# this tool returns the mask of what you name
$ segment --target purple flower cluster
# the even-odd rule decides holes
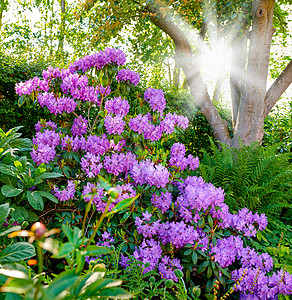
[[[73,199],[75,192],[75,185],[73,181],[74,180],[69,180],[68,183],[67,187],[65,189],[61,190],[55,187],[54,190],[54,195],[61,201],[67,201]]]
[[[33,141],[34,146],[31,153],[31,156],[34,162],[36,162],[38,166],[42,163],[49,163],[49,162],[54,160],[56,154],[55,147],[59,145],[60,141],[60,135],[54,131],[47,129],[46,129],[42,132],[40,131],[36,133],[36,137],[34,137],[32,141]]]
[[[142,235],[146,238],[151,238],[156,236],[160,240],[163,245],[170,244],[179,249],[183,247],[187,244],[194,244],[197,242],[203,245],[203,251],[208,243],[208,239],[205,239],[204,233],[199,231],[195,230],[193,226],[185,224],[183,221],[177,222],[167,222],[163,223],[159,220],[154,222],[150,222],[151,214],[143,213],[144,218],[142,219],[136,216],[135,223],[137,227],[137,232]]]
[[[99,155],[95,155],[90,153],[86,153],[84,157],[81,158],[81,166],[85,173],[89,178],[92,178],[98,175],[103,166],[102,165],[100,162],[100,157]]]
[[[79,116],[73,120],[73,124],[71,128],[72,135],[74,136],[83,135],[87,133],[87,130],[88,120],[81,116]]]
[[[38,96],[38,100],[39,104],[43,107],[46,106],[50,112],[56,115],[61,114],[65,112],[70,113],[74,111],[77,105],[77,104],[72,98],[63,96],[58,98],[52,93],[43,93]]]
[[[41,145],[39,144],[47,145],[54,148],[59,145],[60,141],[60,135],[54,131],[47,129],[46,129],[42,132],[37,132],[35,137],[32,140],[34,145]]]
[[[147,159],[144,161],[138,162],[136,161],[133,165],[132,170],[131,168],[130,173],[133,179],[136,184],[148,184],[154,186],[158,188],[165,188],[167,183],[169,183],[170,178],[170,174],[166,167],[160,164],[156,165],[151,161],[151,160]]]
[[[92,154],[98,155],[102,155],[107,152],[110,148],[110,143],[105,134],[101,136],[91,135],[88,136],[86,142],[83,143],[83,147],[82,149]]]
[[[246,208],[242,208],[244,209],[239,210],[238,214],[234,215],[230,214],[228,220],[226,220],[226,223],[231,227],[239,231],[244,232],[245,237],[246,236],[256,236],[257,231],[260,230],[264,230],[268,224],[267,219],[267,218],[264,213],[260,215],[257,213],[254,214]]]
[[[125,154],[123,153],[114,153],[110,155],[112,156],[106,156],[104,159],[103,164],[108,173],[111,173],[117,176],[121,173],[128,173],[128,172],[136,161],[136,156],[130,152],[129,152]]]
[[[51,161],[53,161],[56,155],[56,152],[54,148],[49,146],[49,145],[40,144],[32,148],[31,156],[34,162],[38,165],[39,165],[42,163],[48,163]]]
[[[144,98],[148,103],[153,111],[157,111],[161,113],[162,113],[166,106],[166,102],[163,91],[159,89],[149,88],[146,91],[145,89]]]
[[[127,100],[123,99],[120,98],[122,97],[115,97],[115,98],[108,100],[105,103],[105,108],[110,114],[114,114],[117,116],[124,116],[128,114],[130,107],[129,103]]]
[[[125,82],[131,85],[137,86],[140,80],[140,76],[139,73],[137,73],[128,69],[121,69],[118,73],[116,77],[117,81],[120,82]]]
[[[157,265],[162,255],[162,250],[159,244],[159,243],[152,239],[148,240],[143,240],[142,244],[134,251],[133,255],[136,260],[141,261],[144,265],[149,262],[150,266],[144,269],[144,273],[145,273],[154,269]]]
[[[124,133],[125,122],[122,116],[115,116],[107,115],[105,118],[104,123],[104,127],[105,125],[108,134],[116,134],[121,135],[123,131]]]
[[[17,83],[15,87],[16,93],[21,96],[24,95],[30,95],[32,92],[40,90],[47,92],[48,92],[49,88],[48,84],[46,80],[41,80],[40,78],[36,77],[33,78],[28,80],[29,81]]]
[[[239,280],[239,282],[236,286],[236,290],[240,291],[240,299],[254,299],[271,300],[278,299],[278,295],[282,294],[287,295],[292,295],[292,275],[286,271],[282,270],[276,272],[269,276],[264,272],[259,269],[255,268],[242,268],[232,272],[232,279],[235,281]],[[243,276],[243,272],[246,272],[247,276]]]
[[[185,157],[185,154],[186,150],[184,145],[180,143],[174,143],[172,147],[170,153],[171,158],[170,158],[169,162],[170,166],[174,166],[178,168],[182,171],[189,167],[189,169],[194,170],[199,167],[199,161],[198,157],[193,157],[192,155],[188,155],[188,157]]]
[[[152,195],[151,199],[151,203],[156,207],[161,210],[162,213],[165,213],[169,208],[172,202],[172,194],[168,192],[162,192],[159,196],[155,194]]]
[[[175,258],[171,259],[167,256],[165,256],[161,258],[161,262],[159,263],[157,268],[158,268],[159,273],[161,274],[163,278],[167,279],[171,279],[176,282],[178,281],[178,279],[175,274],[174,271],[177,269],[182,270],[183,269],[180,263],[179,259]]]
[[[78,70],[80,70],[84,72],[88,71],[90,68],[94,67],[98,69],[102,69],[104,66],[112,63],[120,66],[125,64],[126,60],[126,57],[122,50],[118,49],[110,48],[106,48],[105,51],[101,51],[97,53],[92,55],[88,55],[82,58],[77,60],[72,64],[69,67],[70,72],[73,73]]]

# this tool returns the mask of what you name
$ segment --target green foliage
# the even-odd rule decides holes
[[[77,299],[82,300],[89,299],[129,299],[133,295],[118,286],[122,284],[121,280],[110,278],[105,278],[106,272],[106,267],[102,264],[98,264],[88,269],[84,269],[85,263],[85,258],[89,256],[99,256],[110,254],[111,250],[107,247],[92,245],[90,244],[107,213],[107,207],[94,227],[94,231],[89,239],[85,237],[85,223],[90,206],[93,199],[94,193],[91,201],[87,204],[87,208],[84,217],[82,230],[77,227],[71,228],[63,223],[62,229],[68,242],[61,243],[57,240],[48,237],[61,231],[57,229],[47,231],[45,226],[41,223],[37,222],[31,227],[31,231],[24,230],[13,233],[10,237],[19,237],[29,236],[31,241],[36,240],[38,263],[38,274],[34,276],[26,270],[19,270],[16,266],[9,268],[0,266],[0,279],[2,283],[0,290],[3,296],[8,293],[21,295],[20,299],[39,299],[43,300],[54,299]],[[11,263],[25,259],[35,255],[34,247],[30,244],[25,242],[20,242],[12,245],[4,249],[0,254],[0,263]],[[57,275],[53,281],[46,279],[43,269],[43,249],[52,252],[55,258],[65,258],[70,268]],[[109,194],[108,205],[111,203],[111,197],[112,193],[109,183],[102,179],[104,184],[109,185],[108,194]],[[123,209],[132,204],[132,199],[126,199]],[[2,214],[1,218],[4,219],[8,212]],[[47,285],[42,284],[45,281],[49,281]],[[5,211],[9,208],[6,204]],[[3,279],[3,276],[10,280]]]
[[[26,220],[35,221],[35,214],[31,212],[27,209],[29,205],[36,210],[44,210],[44,198],[58,204],[57,198],[50,193],[45,191],[48,187],[47,180],[63,176],[59,173],[47,172],[44,163],[36,168],[26,156],[17,156],[17,152],[29,150],[31,146],[31,141],[26,138],[20,138],[21,134],[17,131],[22,127],[16,127],[5,133],[1,128],[0,131],[0,190],[0,201],[4,201],[6,202],[10,200],[13,205],[14,210],[11,215],[16,222],[20,223]]]
[[[18,107],[18,97],[15,92],[15,84],[41,74],[44,67],[44,64],[40,62],[28,62],[22,58],[18,58],[14,56],[6,55],[0,52],[0,113],[1,117],[0,126],[5,131],[11,128],[21,125],[23,126],[21,130],[24,136],[25,137],[32,138],[33,134],[35,131],[34,126],[40,118],[49,118],[50,115],[42,108],[31,105]]]
[[[291,151],[292,141],[292,134],[291,130],[292,126],[292,102],[289,102],[288,107],[279,106],[275,106],[271,112],[265,120],[265,124],[264,128],[265,134],[263,140],[263,145],[266,146],[281,142],[281,145],[279,145],[279,153]]]
[[[170,91],[165,94],[169,111],[178,113],[188,117],[189,121],[190,120],[188,129],[178,133],[174,138],[167,142],[165,149],[170,148],[171,145],[176,142],[179,142],[185,145],[188,154],[192,154],[201,158],[202,154],[201,150],[203,149],[208,152],[211,152],[211,141],[215,142],[215,138],[210,125],[204,116],[199,109],[195,104],[191,96],[188,91],[179,92],[175,91]],[[228,122],[230,133],[232,130],[232,123],[230,113],[227,108],[218,103],[216,105],[222,118]]]
[[[291,191],[292,177],[292,170],[290,162],[290,154],[278,154],[278,144],[266,148],[260,147],[256,144],[249,146],[245,146],[241,145],[240,149],[232,148],[222,145],[222,149],[218,149],[212,141],[212,154],[207,153],[207,151],[203,151],[203,158],[200,162],[199,170],[204,180],[224,189],[225,193],[225,200],[231,210],[235,211],[245,207],[253,211],[263,212],[270,216],[279,216],[283,217],[287,212],[291,212],[292,203],[291,201],[292,195]]]
[[[32,257],[36,254],[34,246],[33,247],[30,243],[24,242],[19,242],[11,245],[2,250],[0,254],[0,262],[1,264],[6,263],[11,263],[27,259]]]

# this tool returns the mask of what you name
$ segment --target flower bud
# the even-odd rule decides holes
[[[40,239],[42,238],[44,234],[47,230],[44,224],[40,223],[41,222],[37,222],[32,225],[31,230],[34,234],[36,239]]]
[[[109,196],[115,199],[117,199],[119,196],[119,192],[117,188],[113,187],[112,187],[108,190],[108,194],[111,195]]]

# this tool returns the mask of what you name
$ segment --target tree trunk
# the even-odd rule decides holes
[[[240,139],[247,145],[254,141],[262,142],[264,133],[263,129],[264,123],[264,102],[266,94],[266,88],[268,73],[271,41],[275,30],[273,27],[273,16],[275,0],[255,0],[253,4],[252,30],[250,34],[250,42],[248,56],[248,62],[245,81],[241,88],[241,100],[238,107],[236,124],[234,130],[234,134],[233,145],[237,147]]]
[[[57,50],[59,54],[63,52],[64,48],[65,29],[65,0],[60,0],[61,10],[61,21],[59,29],[59,39],[58,50]]]
[[[262,142],[264,121],[265,118],[275,103],[292,82],[292,62],[290,62],[268,91],[266,91],[271,43],[272,37],[274,33],[273,22],[273,17],[275,0],[253,0],[252,23],[252,29],[250,33],[243,27],[243,35],[233,43],[232,64],[234,68],[231,71],[231,90],[233,110],[232,109],[233,120],[234,138],[231,140],[229,136],[227,122],[221,118],[207,91],[207,87],[201,77],[199,64],[193,53],[187,38],[179,27],[173,23],[170,16],[164,17],[157,13],[157,7],[149,6],[147,7],[152,15],[150,18],[153,23],[171,37],[175,45],[176,61],[180,66],[184,73],[194,99],[209,123],[216,139],[221,142],[239,148],[240,140],[247,145],[255,141]],[[247,36],[249,35],[249,49],[247,54]]]
[[[177,64],[178,63],[175,63],[175,67],[174,69],[173,76],[174,86],[177,88],[179,88],[180,84],[180,73],[181,69],[180,68]]]

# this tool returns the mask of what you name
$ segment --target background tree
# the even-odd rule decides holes
[[[267,81],[270,57],[270,49],[275,29],[282,31],[286,29],[285,13],[281,9],[280,2],[275,3],[275,0],[233,1],[192,1],[182,0],[160,1],[138,0],[107,1],[87,0],[83,5],[84,11],[91,11],[91,15],[97,25],[95,40],[109,40],[119,34],[124,27],[139,29],[150,22],[170,37],[175,49],[175,59],[183,71],[194,99],[211,126],[215,137],[221,142],[237,147],[240,139],[246,144],[256,141],[262,141],[263,135],[264,119],[292,81],[292,62],[290,61],[269,89],[267,89]],[[201,75],[199,62],[196,58],[200,50],[200,44],[203,39],[208,42],[214,36],[218,39],[224,38],[225,44],[228,39],[232,48],[232,58],[230,74],[230,83],[232,107],[233,129],[233,138],[231,138],[227,128],[227,124],[220,116],[207,90],[207,86]],[[193,32],[197,32],[200,36],[194,40]],[[148,43],[148,39],[141,42]]]

